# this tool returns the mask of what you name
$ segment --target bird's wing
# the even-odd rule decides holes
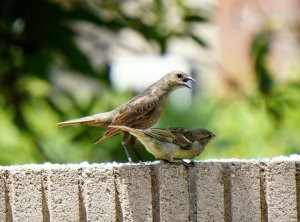
[[[191,147],[191,141],[187,138],[185,137],[184,132],[185,134],[187,130],[186,130],[179,128],[162,129],[156,128],[152,128],[144,131],[147,135],[157,139],[163,142],[173,143],[173,144],[177,145],[182,149],[190,149]]]
[[[173,128],[169,128],[169,129],[174,136],[175,138],[174,143],[178,145],[181,149],[186,149],[186,150],[190,149],[193,141],[192,135],[191,131],[188,130],[183,128],[171,127]]]
[[[159,99],[156,97],[149,97],[145,96],[147,97],[142,97],[134,101],[133,101],[125,106],[122,106],[118,114],[111,124],[114,125],[120,125],[122,124],[128,126],[134,126],[137,128],[141,125],[147,125],[146,122],[151,121],[152,117],[150,116],[154,115],[157,111],[159,107],[158,108]]]
[[[119,108],[119,112],[111,123],[111,125],[122,125],[131,127],[136,128],[147,128],[156,122],[158,118],[157,113],[159,109],[158,104],[159,106],[159,101],[157,97],[151,97],[143,96],[145,97],[140,97],[125,104]],[[95,143],[97,143],[105,139],[118,134],[123,131],[119,129],[113,128],[109,128],[101,138],[97,139]]]
[[[163,142],[172,143],[174,143],[175,139],[176,139],[174,135],[167,129],[154,128],[151,128],[144,130],[144,133],[148,136],[152,137],[159,140]]]

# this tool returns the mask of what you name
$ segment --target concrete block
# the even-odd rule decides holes
[[[161,222],[178,221],[189,221],[189,210],[188,173],[186,167],[182,165],[178,165],[165,163],[156,166],[157,177],[159,197],[159,218]]]
[[[197,172],[197,177],[196,181],[197,189],[197,221],[217,221],[219,222],[224,221],[225,212],[224,205],[225,205],[224,200],[224,181],[223,168],[222,163],[212,162],[202,162],[196,164]]]
[[[6,202],[6,195],[5,178],[5,171],[4,169],[0,167],[0,221],[6,221],[6,207],[7,209]]]
[[[29,166],[22,167],[10,167],[9,179],[11,183],[10,186],[10,199],[11,209],[13,221],[27,222],[38,221],[43,221],[44,217],[43,217],[42,194],[42,172],[39,168]]]
[[[296,165],[294,161],[270,160],[272,161],[267,162],[266,182],[265,185],[266,202],[268,211],[268,221],[288,221],[290,222],[297,221],[297,203],[296,188],[297,190],[296,181]]]
[[[230,168],[231,190],[231,215],[232,221],[261,221],[261,212],[260,189],[260,167],[258,162],[251,162],[249,161],[245,162],[239,161],[228,164]]]
[[[116,195],[114,179],[113,170],[113,166],[101,164],[83,167],[82,172],[82,192],[84,205],[86,213],[86,218],[88,222],[116,221],[116,210],[115,203]]]
[[[196,162],[195,167],[186,167],[182,165],[161,163],[125,164],[96,164],[60,165],[50,164],[0,167],[0,221],[132,221],[192,221],[286,221],[291,222],[300,220],[299,196],[300,192],[300,156],[292,156],[259,161],[255,160],[215,160],[200,162]]]
[[[79,186],[78,167],[71,167],[67,165],[51,165],[45,169],[47,176],[47,198],[49,215],[50,221],[57,222],[66,221],[81,221],[86,219],[83,218],[84,212],[80,212],[79,193]]]
[[[118,221],[133,221],[131,222],[139,221],[153,221],[152,216],[152,204],[151,171],[149,166],[142,164],[134,164],[129,165],[120,165],[115,167],[114,175],[115,175],[117,194],[116,202],[118,214]]]

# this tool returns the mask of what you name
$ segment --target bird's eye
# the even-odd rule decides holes
[[[184,76],[180,73],[178,74],[177,75],[178,78],[182,78]]]

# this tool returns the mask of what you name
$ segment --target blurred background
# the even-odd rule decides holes
[[[260,158],[300,153],[300,3],[296,0],[275,0],[271,1],[255,0],[207,0],[203,1],[191,0],[88,0],[84,1],[70,0],[1,0],[0,8],[0,165],[47,162],[60,163],[126,161],[120,142],[120,135],[94,145],[93,141],[103,134],[104,130],[92,127],[76,126],[57,128],[55,124],[61,121],[111,110],[125,102],[172,69],[180,69],[191,74],[197,81],[192,90],[182,89],[172,94],[160,120],[155,126],[160,127],[180,126],[191,129],[198,128],[207,128],[218,136],[197,159],[218,158]],[[139,143],[138,149],[145,160],[154,160]]]

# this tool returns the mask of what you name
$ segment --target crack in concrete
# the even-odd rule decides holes
[[[231,165],[229,164],[224,164],[223,171],[224,192],[224,221],[227,222],[231,222],[232,220],[232,212],[231,195],[231,173],[230,169]]]
[[[268,209],[266,197],[266,173],[267,167],[265,163],[260,163],[260,193],[261,217],[261,222],[267,222],[268,220]]]
[[[151,166],[150,168],[151,180],[151,187],[152,205],[152,221],[156,222],[160,222],[160,197],[159,192],[160,194],[159,187],[159,183],[157,175],[157,170],[155,166]]]
[[[87,220],[87,214],[86,209],[84,203],[83,190],[84,180],[82,178],[82,173],[83,169],[81,168],[79,168],[78,171],[78,177],[79,175],[78,182],[78,196],[79,212],[79,220],[83,222],[86,222]]]
[[[194,167],[187,167],[188,175],[188,184],[189,202],[189,221],[192,222],[197,222],[197,186],[196,182],[197,178],[197,170],[196,166],[192,166]]]
[[[7,169],[4,174],[5,180],[4,178],[5,200],[5,205],[6,217],[6,221],[9,222],[13,222],[13,217],[12,213],[11,202],[9,192],[10,194],[9,185],[10,183],[8,177],[9,179],[9,172]]]
[[[114,169],[113,171],[114,181],[115,197],[115,206],[116,218],[116,222],[123,222],[123,216],[121,204],[119,196],[120,195],[119,192],[117,184],[117,178],[120,176],[118,171],[116,170],[118,169]]]
[[[297,214],[297,221],[300,221],[300,163],[295,163],[296,171],[296,176],[295,174],[296,180],[296,198]]]
[[[41,186],[42,207],[43,221],[44,222],[49,222],[50,220],[50,215],[48,203],[46,194],[47,188],[47,177],[43,175],[42,177]]]

